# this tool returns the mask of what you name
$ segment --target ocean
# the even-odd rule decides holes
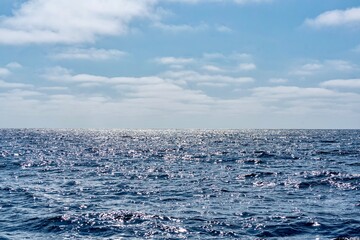
[[[360,239],[360,130],[105,130],[63,129],[0,129],[0,239],[282,239]]]

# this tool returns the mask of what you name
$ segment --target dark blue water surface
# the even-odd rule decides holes
[[[359,239],[360,233],[360,130],[191,130],[184,131],[168,130],[64,130],[25,129],[1,129],[0,137],[0,239],[210,239]]]

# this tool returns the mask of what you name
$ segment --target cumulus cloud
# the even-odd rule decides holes
[[[334,10],[325,12],[317,16],[316,18],[312,19],[307,19],[305,22],[306,25],[319,28],[320,27],[331,27],[342,26],[347,25],[347,26],[351,25],[355,25],[359,26],[360,24],[360,7],[355,7],[357,8],[352,8],[344,10]]]
[[[83,48],[70,48],[54,54],[51,56],[56,59],[64,59],[85,60],[91,60],[95,61],[102,60],[115,59],[120,58],[126,55],[126,53],[122,51],[115,49],[107,49],[87,48],[89,49]]]
[[[360,79],[334,79],[336,80],[331,80],[323,82],[320,85],[323,87],[333,87],[350,88],[360,88]]]
[[[7,44],[47,43],[61,43],[68,44],[72,43],[91,42],[102,36],[114,36],[128,33],[128,24],[135,19],[151,17],[152,12],[152,8],[156,1],[149,0],[108,0],[104,1],[96,0],[79,0],[75,1],[69,0],[29,0],[20,5],[20,7],[14,11],[13,15],[8,17],[2,17],[0,21],[0,44]]]

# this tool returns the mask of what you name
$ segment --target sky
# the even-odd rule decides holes
[[[0,0],[0,128],[189,128],[232,129],[265,128],[360,128],[360,1],[354,0],[140,0]]]

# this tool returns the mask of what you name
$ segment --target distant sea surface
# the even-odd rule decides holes
[[[0,129],[0,239],[200,239],[360,239],[360,130],[160,130],[56,130],[34,129]]]

